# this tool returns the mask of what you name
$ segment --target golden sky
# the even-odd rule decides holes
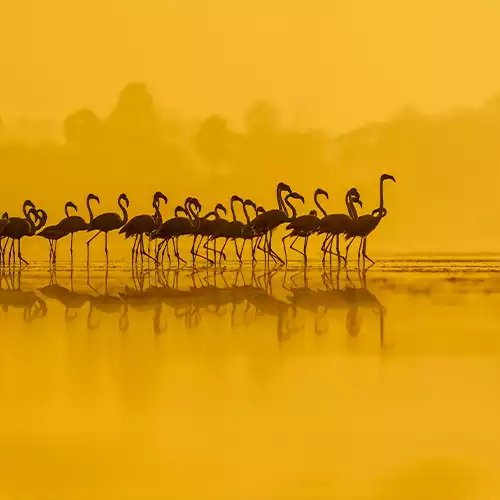
[[[500,45],[500,3],[493,0],[230,0],[18,0],[3,3],[0,21],[0,43],[2,47],[0,89],[0,117],[26,116],[60,118],[76,107],[88,106],[102,113],[109,111],[120,88],[133,79],[146,81],[160,105],[196,116],[216,111],[237,120],[251,101],[257,97],[269,98],[281,108],[289,119],[303,119],[308,124],[341,131],[371,119],[385,119],[403,105],[410,103],[429,111],[437,111],[457,106],[478,104],[500,87],[500,67],[496,62],[497,49]]]

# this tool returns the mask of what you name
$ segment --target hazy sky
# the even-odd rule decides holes
[[[102,113],[109,111],[119,89],[132,80],[142,80],[148,83],[157,100],[163,107],[174,108],[193,116],[216,111],[237,119],[253,99],[264,96],[277,103],[291,120],[297,114],[308,124],[343,130],[369,119],[386,118],[404,104],[411,103],[431,112],[481,102],[500,87],[500,66],[495,58],[500,44],[500,2],[492,0],[143,0],[17,0],[3,3],[0,21],[0,42],[2,47],[0,89],[0,115],[8,118],[23,116],[60,118],[76,107],[89,106]]]

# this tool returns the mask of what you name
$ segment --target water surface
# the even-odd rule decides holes
[[[0,445],[0,498],[101,499],[337,499],[341,500],[430,499],[495,499],[500,497],[499,369],[500,341],[500,261],[493,256],[436,256],[428,259],[395,255],[360,275],[355,269],[326,272],[316,264],[304,270],[297,265],[288,270],[230,266],[223,272],[191,269],[135,272],[121,264],[90,269],[61,267],[52,274],[44,264],[36,264],[20,272],[3,272],[0,293]]]

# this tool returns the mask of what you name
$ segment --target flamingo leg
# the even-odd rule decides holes
[[[54,243],[53,247],[53,251],[52,255],[54,267],[56,264],[56,258],[57,244],[57,240],[55,240]]]
[[[179,266],[180,266],[180,262],[181,260],[184,264],[188,263],[181,257],[180,258],[179,247],[179,243],[178,241],[179,237],[176,237],[174,240],[173,244],[176,257],[177,257],[178,265]]]
[[[241,264],[242,262],[242,255],[243,251],[242,250],[240,254],[237,243],[237,241],[238,240],[234,239],[235,248],[238,259]],[[244,239],[243,243],[243,247],[244,247],[245,241]]]
[[[143,239],[143,235],[141,233],[140,240],[141,252],[141,256],[145,255],[147,257],[152,260],[157,264],[158,264],[158,261],[148,253],[146,252],[145,251]]]
[[[19,238],[18,241],[18,257],[20,261],[20,262],[24,262],[27,266],[28,264],[28,262],[22,257],[21,250],[21,238]]]
[[[87,241],[87,268],[89,265],[89,261],[90,253],[89,255],[90,247],[90,243],[101,233],[100,229],[94,236]]]
[[[283,264],[285,264],[285,262],[272,248],[272,231],[269,232],[269,236],[268,249],[270,254],[273,258],[276,263],[276,259],[277,259]]]
[[[109,262],[108,247],[108,234],[109,233],[105,232],[105,249],[106,261],[106,265],[107,267]]]
[[[224,254],[224,249],[227,244],[228,240],[228,238],[227,237],[220,252],[219,264],[220,266],[221,262],[222,256],[226,262],[227,259],[225,252]]]
[[[366,236],[363,240],[363,254],[362,252],[363,257],[370,261],[373,265],[375,262],[366,254],[367,238]]]
[[[286,246],[285,241],[287,238],[291,237],[293,233],[292,232],[286,235],[282,238],[283,249],[284,249],[285,260],[288,261],[287,256]],[[293,242],[292,243],[293,245]]]
[[[202,257],[206,259],[209,263],[214,264],[216,263],[217,259],[217,253],[221,254],[219,253],[221,252],[216,249],[216,240],[217,239],[212,236],[210,236],[204,244],[203,246],[207,251],[207,255]],[[214,243],[213,254],[214,252],[214,260],[213,260],[208,257],[209,248],[209,244],[212,240]]]
[[[70,239],[70,248],[71,264],[73,261],[73,238],[74,234],[75,233],[71,232]]]
[[[322,244],[321,249],[321,250],[323,253],[322,263],[324,264],[326,259],[326,253],[327,243],[332,236],[332,234],[327,234]]]
[[[355,238],[353,237],[352,237],[346,248],[345,261],[347,265],[348,253],[349,249]]]
[[[297,234],[295,238],[292,242],[290,246],[290,249],[292,249],[303,256],[304,258],[305,256],[304,252],[300,250],[293,246],[299,237]]]

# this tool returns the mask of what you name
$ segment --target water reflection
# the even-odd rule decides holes
[[[57,275],[38,268],[0,276],[0,400],[3,410],[0,416],[0,480],[5,498],[75,498],[75,490],[81,498],[156,498],[244,500],[258,498],[365,500],[420,498],[497,498],[500,491],[497,471],[500,457],[498,385],[500,346],[500,280],[494,275],[371,272],[325,272],[322,268],[264,269],[242,267],[224,270],[207,269],[133,273],[118,269],[59,269]]]
[[[25,321],[31,321],[36,317],[45,317],[49,309],[42,297],[59,302],[64,308],[64,318],[67,323],[73,323],[78,317],[78,311],[88,304],[86,323],[88,330],[94,331],[100,328],[102,315],[116,316],[118,331],[127,332],[130,325],[129,312],[151,312],[153,333],[157,335],[164,333],[168,329],[169,319],[182,320],[186,329],[199,329],[205,317],[212,317],[225,322],[229,321],[231,328],[248,327],[264,319],[275,322],[276,339],[280,343],[290,340],[293,335],[304,330],[305,322],[298,319],[297,313],[300,309],[313,319],[315,334],[324,335],[330,331],[329,313],[345,312],[345,327],[348,334],[354,338],[361,333],[361,309],[373,311],[380,316],[380,347],[383,347],[383,336],[385,309],[374,293],[368,289],[366,274],[356,273],[357,284],[347,272],[342,277],[340,271],[334,276],[325,272],[320,273],[321,283],[309,284],[310,273],[317,279],[318,273],[303,269],[298,273],[292,274],[276,269],[269,270],[244,269],[240,267],[230,271],[206,269],[184,272],[180,270],[154,270],[138,273],[133,271],[129,279],[123,276],[114,282],[111,291],[109,284],[109,269],[100,278],[93,278],[91,272],[87,272],[85,289],[75,290],[74,271],[70,271],[68,288],[59,284],[56,274],[52,271],[47,285],[37,288],[37,292],[21,290],[21,271],[4,278],[9,284],[7,289],[1,289],[0,302],[8,313],[8,305],[25,308]],[[297,284],[299,275],[303,282],[302,286]],[[17,289],[12,283],[17,278]]]

